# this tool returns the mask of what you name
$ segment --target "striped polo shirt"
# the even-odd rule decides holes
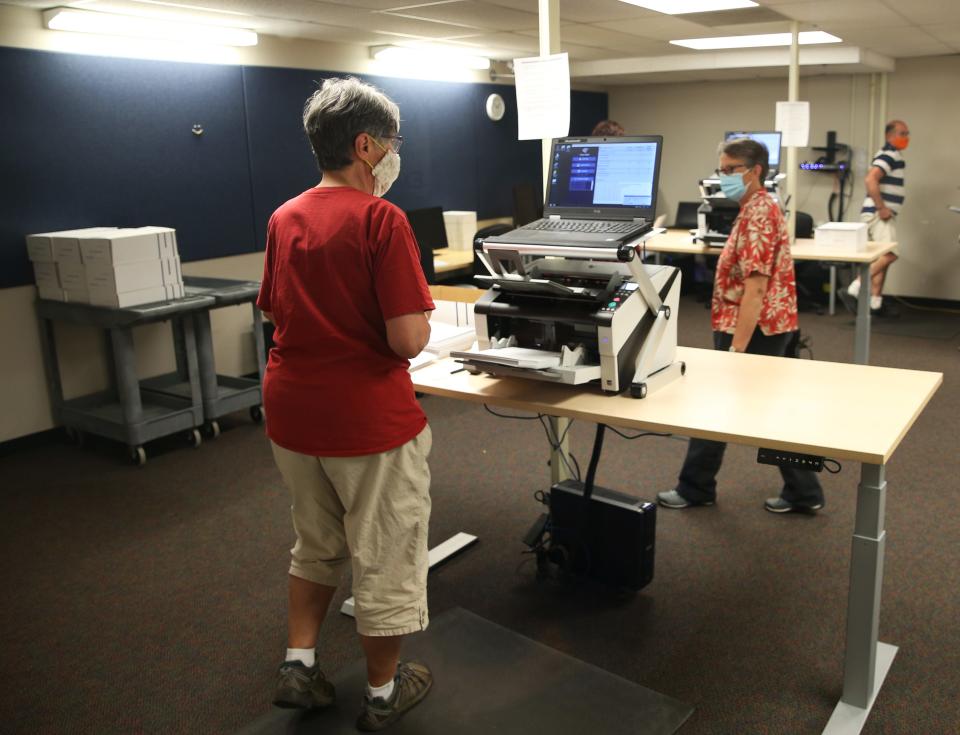
[[[904,180],[905,166],[901,151],[888,142],[876,155],[871,165],[882,169],[884,174],[879,183],[881,196],[886,206],[895,213],[899,212],[905,198]],[[861,214],[868,214],[876,212],[875,201],[867,194],[862,206]]]

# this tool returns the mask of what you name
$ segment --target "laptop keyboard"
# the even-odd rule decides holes
[[[645,223],[636,221],[622,222],[595,220],[578,220],[562,219],[558,220],[542,219],[521,228],[527,230],[574,232],[583,233],[620,234],[629,232],[643,227]]]

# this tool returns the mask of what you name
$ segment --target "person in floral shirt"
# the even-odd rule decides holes
[[[721,149],[718,173],[724,195],[740,203],[740,211],[717,264],[712,303],[712,325],[715,349],[783,357],[798,325],[795,276],[786,221],[782,212],[763,185],[768,169],[768,151],[762,144],[748,139],[728,141]],[[716,476],[721,466],[726,443],[692,438],[675,490],[658,493],[658,502],[664,507],[678,509],[699,505],[713,505],[716,498]],[[781,467],[783,486],[780,496],[766,499],[765,510],[777,513],[820,510],[824,504],[823,492],[816,475],[812,471]]]

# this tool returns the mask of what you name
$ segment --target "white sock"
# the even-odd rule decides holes
[[[870,308],[876,310],[881,308],[883,303],[882,296],[875,296],[871,295],[870,300]]]
[[[368,683],[367,688],[367,693],[370,698],[381,698],[385,700],[389,699],[393,692],[395,683],[392,678],[387,684],[379,687],[375,687]]]
[[[851,282],[847,290],[847,292],[850,296],[855,298],[859,296],[860,286],[860,282],[859,277]]]
[[[295,648],[287,648],[285,661],[299,661],[304,664],[307,668],[314,666],[316,660],[315,649],[311,648],[307,649]]]

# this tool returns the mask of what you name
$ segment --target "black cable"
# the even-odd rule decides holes
[[[543,427],[549,444],[554,451],[558,452],[563,462],[567,469],[575,479],[579,480],[581,476],[580,467],[578,462],[573,454],[562,451],[562,445],[573,424],[572,419],[568,424],[562,435],[558,438],[552,437],[548,421],[546,416],[542,414],[537,414]],[[573,467],[567,459],[567,454],[573,462]]]
[[[651,436],[669,438],[673,438],[673,435],[668,433],[644,432],[634,435],[628,435],[613,427],[608,427],[612,432],[625,439],[631,440]]]
[[[542,415],[538,414],[531,416],[523,416],[502,414],[495,411],[485,404],[483,404],[484,409],[491,414],[500,418],[522,420],[539,420]]]
[[[587,473],[584,483],[583,494],[583,500],[588,501],[593,491],[595,476],[601,454],[606,426],[599,422],[596,427],[595,438]]]
[[[829,473],[833,474],[837,474],[841,472],[842,466],[837,460],[829,459],[824,459],[823,462],[824,469],[826,469]],[[836,470],[830,469],[829,464],[836,465]]]

